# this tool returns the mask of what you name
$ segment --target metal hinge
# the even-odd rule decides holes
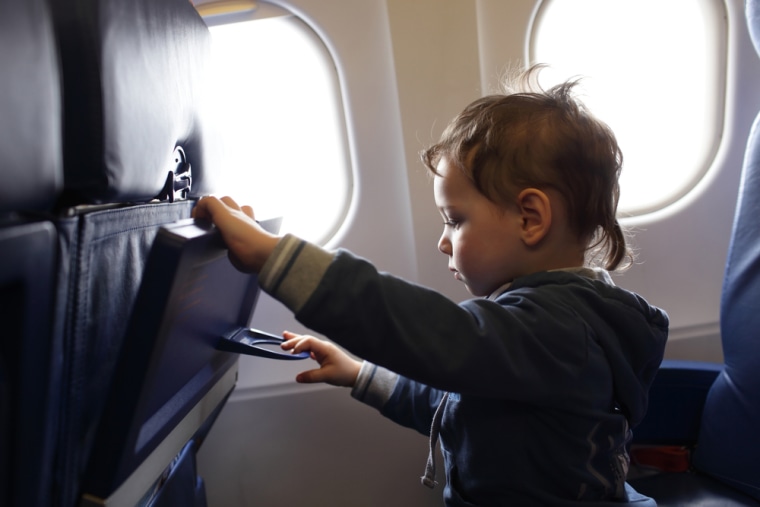
[[[162,201],[168,200],[170,202],[187,199],[192,186],[192,175],[191,164],[187,162],[186,156],[182,147],[177,146],[174,151],[173,157],[175,165],[175,169],[168,172],[167,178],[163,188],[156,198]]]

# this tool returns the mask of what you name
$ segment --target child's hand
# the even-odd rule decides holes
[[[279,241],[278,237],[267,232],[260,227],[254,219],[253,209],[249,206],[240,206],[230,197],[217,198],[210,196],[201,199],[193,209],[192,214],[194,218],[211,220],[221,232],[223,239],[229,250],[229,256],[233,265],[240,271],[258,273]]]
[[[296,381],[300,383],[310,383],[325,382],[334,386],[353,387],[361,367],[361,362],[355,360],[339,348],[331,343],[308,335],[298,335],[285,331],[282,336],[287,340],[280,346],[285,350],[291,350],[294,354],[309,350],[312,358],[320,364],[320,368],[302,372],[296,376]]]

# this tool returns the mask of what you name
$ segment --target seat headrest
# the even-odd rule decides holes
[[[57,39],[60,47],[64,92],[64,163],[66,204],[145,201],[158,195],[166,182],[168,171],[175,169],[174,148],[180,146],[192,167],[192,195],[203,194],[208,142],[204,135],[203,113],[207,65],[210,55],[210,34],[206,25],[188,0],[79,0],[75,8],[66,1],[52,2]]]
[[[61,151],[60,96],[58,66],[51,21],[46,2],[42,0],[26,0],[14,2],[0,2],[0,100],[0,192],[0,212],[49,210],[56,200],[62,184]]]

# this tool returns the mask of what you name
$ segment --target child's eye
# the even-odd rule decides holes
[[[454,227],[455,228],[459,225],[459,221],[457,220],[447,219],[449,220],[444,221],[444,226]]]

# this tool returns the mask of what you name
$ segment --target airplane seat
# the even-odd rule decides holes
[[[52,463],[56,445],[55,420],[60,398],[56,386],[60,384],[62,372],[59,358],[61,334],[54,308],[56,301],[56,265],[58,254],[56,228],[49,215],[61,189],[62,179],[60,104],[60,82],[51,20],[45,0],[26,0],[22,2],[0,2],[0,178],[0,350],[0,506],[51,506],[54,469]]]
[[[215,151],[205,120],[206,73],[210,56],[210,32],[189,0],[49,0],[61,68],[63,121],[63,189],[54,206],[62,256],[58,278],[68,296],[63,333],[63,363],[66,370],[56,463],[57,506],[83,505],[88,470],[97,469],[97,463],[91,463],[101,416],[110,394],[113,375],[123,348],[126,330],[153,240],[163,225],[189,218],[197,196],[212,192],[210,175]],[[189,487],[202,499],[202,485],[194,481]],[[106,497],[87,500],[92,504],[109,505]]]
[[[760,114],[757,115],[748,139],[722,290],[720,327],[725,364],[719,367],[694,363],[665,362],[652,387],[649,413],[640,427],[634,431],[634,442],[639,444],[672,445],[677,447],[666,447],[673,457],[692,448],[691,460],[682,463],[687,470],[678,471],[677,458],[664,468],[672,471],[641,477],[630,482],[636,489],[653,497],[660,506],[687,505],[760,506],[760,439],[757,435],[760,421],[760,313],[757,308],[760,297]],[[745,8],[749,31],[757,51],[760,56],[760,0],[746,0]],[[656,456],[657,450],[644,446],[633,447],[632,452],[649,452]],[[667,461],[660,454],[659,464]]]

